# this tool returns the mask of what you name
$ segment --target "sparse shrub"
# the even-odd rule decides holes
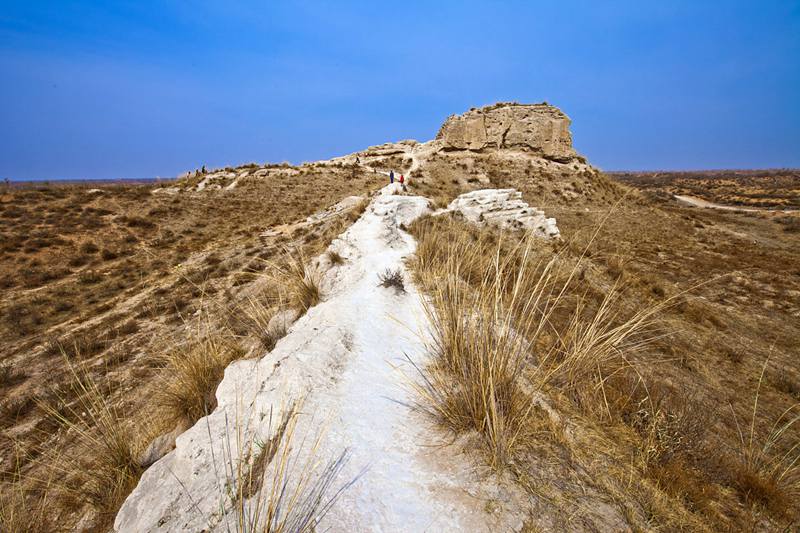
[[[253,279],[253,274],[248,272],[237,272],[233,277],[232,284],[234,287],[244,285],[254,280]]]
[[[84,265],[88,263],[91,259],[88,255],[84,254],[78,254],[80,255],[75,255],[70,258],[67,264],[72,267],[79,267]]]
[[[76,359],[93,357],[104,350],[107,346],[106,341],[90,331],[83,331],[72,334],[71,336],[56,340],[50,349],[62,354],[70,360]]]
[[[11,427],[16,424],[17,420],[22,419],[36,407],[36,399],[31,393],[22,393],[3,400],[0,404],[0,423],[5,427]]]
[[[70,272],[65,268],[55,267],[45,268],[46,269],[34,268],[20,268],[19,273],[23,281],[24,286],[28,288],[33,288],[38,287],[50,281],[61,278]]]
[[[795,216],[788,215],[784,216],[778,217],[775,220],[783,227],[783,231],[790,233],[796,233],[800,232],[800,216]]]
[[[724,355],[731,363],[736,364],[740,364],[745,359],[746,351],[744,347],[736,345],[733,346],[729,345],[723,345],[722,350]]]
[[[773,386],[779,391],[791,396],[796,400],[800,401],[800,383],[788,370],[784,369],[782,371],[776,372],[772,375],[770,380]]]
[[[63,313],[72,310],[75,306],[73,302],[65,300],[57,300],[53,307],[54,312],[59,313]]]
[[[155,224],[151,221],[145,218],[137,216],[123,216],[121,220],[128,226],[137,228],[150,229],[155,227]]]
[[[659,384],[646,385],[640,375],[610,379],[608,396],[611,401],[617,400],[614,410],[619,412],[624,421],[640,434],[642,440],[640,448],[642,465],[647,469],[660,467],[676,461],[685,464],[689,460],[697,458],[703,451],[707,432],[714,414],[701,402],[697,401],[686,391],[673,390]],[[620,388],[620,382],[626,382]]]
[[[7,386],[11,380],[10,379],[13,374],[13,365],[9,364],[2,364],[0,367],[0,386]]]
[[[8,218],[12,219],[21,218],[25,217],[28,213],[28,211],[20,207],[16,206],[10,206],[5,208],[2,215],[4,218]]]
[[[8,362],[6,363],[0,364],[0,388],[11,386],[21,381],[25,378],[25,372],[15,367],[14,363]]]
[[[205,265],[206,264],[210,266],[214,266],[218,265],[222,261],[220,257],[213,253],[208,255],[204,258]]]
[[[103,360],[105,364],[110,367],[117,366],[131,359],[134,354],[123,346],[114,346],[104,355]]]
[[[333,250],[329,250],[327,253],[327,257],[332,265],[340,265],[344,263],[344,258],[337,252]]]
[[[116,330],[118,335],[129,335],[134,333],[138,331],[139,327],[138,322],[134,319],[130,319],[119,326]]]
[[[624,279],[625,273],[625,261],[623,257],[618,255],[615,255],[608,258],[605,262],[607,271],[611,278],[615,280]]]
[[[4,316],[4,320],[8,328],[14,333],[19,336],[24,336],[31,333],[44,322],[44,318],[41,313],[38,306],[33,301],[23,301],[8,305],[5,309]]]
[[[80,252],[87,254],[91,254],[96,253],[99,249],[97,245],[92,241],[85,241],[79,248]]]
[[[393,270],[387,268],[384,272],[378,274],[379,286],[386,288],[394,288],[399,293],[405,292],[404,278],[402,270],[398,268]]]
[[[654,295],[660,298],[661,298],[665,297],[666,293],[665,289],[660,285],[652,285],[650,289],[653,294]]]
[[[101,251],[101,255],[102,259],[106,261],[116,259],[119,255],[118,253],[114,251],[107,248],[105,248]]]

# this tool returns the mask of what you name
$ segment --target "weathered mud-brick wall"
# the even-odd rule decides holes
[[[478,150],[489,148],[522,148],[536,152],[549,159],[566,162],[578,157],[572,146],[572,141],[569,129],[571,120],[556,107],[546,104],[526,104],[503,103],[471,110],[464,114],[451,116],[443,125],[436,138],[442,140],[445,149]]]

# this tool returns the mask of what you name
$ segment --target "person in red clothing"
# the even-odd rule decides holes
[[[402,175],[400,175],[399,182],[403,190],[405,191],[407,190],[404,181],[404,176]]]

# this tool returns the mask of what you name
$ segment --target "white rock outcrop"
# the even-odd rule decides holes
[[[530,231],[536,236],[546,238],[558,238],[560,234],[555,218],[547,218],[542,210],[532,207],[523,200],[521,192],[514,189],[482,189],[460,195],[451,202],[444,212],[460,213],[466,219],[477,224],[487,224],[506,229]]]

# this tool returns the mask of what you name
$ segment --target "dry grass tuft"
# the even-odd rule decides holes
[[[529,340],[519,332],[539,330],[536,322],[543,318],[537,307],[545,285],[540,283],[537,290],[525,292],[525,287],[538,287],[531,277],[536,273],[532,263],[522,262],[527,267],[517,270],[514,254],[504,256],[498,246],[488,255],[484,246],[476,246],[467,232],[445,245],[436,231],[422,231],[417,258],[417,274],[431,297],[424,306],[433,326],[433,364],[421,369],[425,384],[419,387],[422,398],[420,407],[434,415],[453,431],[476,431],[482,437],[493,466],[500,467],[508,462],[530,425],[532,400],[524,391],[521,378],[526,363],[531,356]],[[522,259],[528,260],[530,248],[518,248]],[[545,266],[543,279],[547,278],[549,268]]]
[[[19,369],[11,361],[6,363],[0,364],[0,388],[11,386],[25,379],[26,375],[25,372]]]
[[[347,216],[350,221],[354,222],[365,212],[368,207],[370,203],[370,197],[366,197],[361,200],[349,211]]]
[[[225,368],[233,361],[242,357],[244,353],[240,346],[228,336],[221,333],[210,333],[199,340],[172,351],[161,357],[159,362],[163,365],[162,382],[154,399],[155,404],[172,426],[183,421],[193,423],[214,409],[216,405],[215,391],[223,377]]]
[[[757,431],[756,425],[759,409],[760,392],[768,362],[767,359],[762,368],[754,397],[749,428],[743,432],[734,411],[734,417],[738,432],[740,444],[731,471],[732,483],[747,502],[765,507],[780,516],[790,515],[794,504],[800,497],[800,442],[792,442],[790,437],[792,428],[800,419],[800,404],[793,404],[781,413],[766,432]]]
[[[275,345],[286,333],[285,324],[280,324],[276,326],[270,327],[270,322],[280,310],[282,306],[279,301],[276,305],[262,297],[250,296],[237,306],[237,316],[236,325],[246,334],[258,340],[261,347],[270,352]]]
[[[272,263],[275,278],[279,285],[286,289],[286,300],[290,306],[303,313],[321,301],[320,283],[319,274],[313,269],[308,267],[305,256],[300,249],[295,251],[285,250],[285,260],[281,263]]]
[[[53,454],[51,470],[58,490],[77,502],[87,502],[103,516],[113,513],[136,484],[142,472],[137,459],[141,445],[137,430],[116,408],[107,401],[107,396],[88,374],[75,368],[67,359],[66,363],[73,377],[72,391],[77,397],[77,402],[69,403],[63,398],[58,397],[56,404],[43,402],[39,405],[65,430],[77,436],[82,454]]]
[[[587,313],[585,300],[579,294],[575,299],[575,306],[565,327],[560,331],[556,331],[557,343],[553,350],[541,360],[540,365],[544,370],[540,383],[552,383],[587,411],[597,411],[610,418],[612,410],[606,389],[607,381],[618,374],[638,373],[626,354],[635,352],[652,341],[655,334],[645,335],[654,327],[654,316],[664,305],[646,307],[625,318],[621,317],[618,305],[618,285],[614,284],[605,294],[596,310]],[[550,303],[551,309],[558,306],[572,288],[566,284]]]

